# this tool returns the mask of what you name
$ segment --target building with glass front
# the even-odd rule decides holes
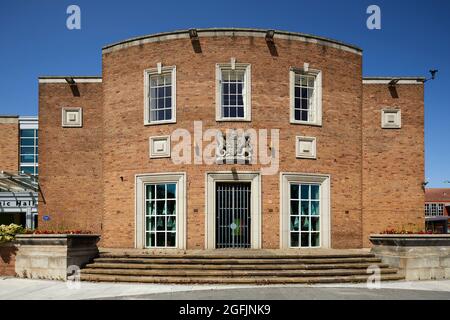
[[[38,197],[38,117],[0,116],[0,132],[1,136],[0,143],[0,224],[7,224],[14,223],[29,228],[36,228],[38,221],[38,213],[37,209]]]

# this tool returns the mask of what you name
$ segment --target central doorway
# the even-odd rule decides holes
[[[216,215],[216,242],[215,244],[216,248],[251,248],[251,182],[216,182]]]

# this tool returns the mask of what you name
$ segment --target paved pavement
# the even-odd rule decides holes
[[[294,285],[261,286],[229,285],[174,285],[152,284],[104,283],[80,282],[78,287],[68,287],[67,283],[59,281],[20,279],[14,278],[0,278],[0,300],[16,300],[29,299],[34,300],[39,299],[46,300],[61,299],[66,300],[85,299],[200,299],[283,299],[393,299],[441,299],[450,300],[450,280],[436,281],[424,281],[408,282],[404,281],[388,282],[383,282],[380,289],[367,289],[366,284]]]

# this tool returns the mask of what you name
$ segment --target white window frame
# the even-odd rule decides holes
[[[144,70],[144,125],[156,125],[161,124],[176,123],[176,66],[168,66],[160,68],[152,68]],[[150,103],[149,105],[150,97],[150,76],[155,75],[163,75],[166,74],[171,74],[172,87],[171,91],[172,113],[172,119],[168,120],[151,121],[150,118]]]
[[[251,249],[260,249],[262,236],[261,232],[262,228],[261,201],[261,176],[260,172],[240,172],[221,171],[217,172],[206,172],[205,177],[206,181],[205,182],[206,187],[205,194],[206,199],[205,204],[205,245],[206,249],[216,249],[216,182],[251,182],[251,228],[250,237]]]
[[[381,127],[384,129],[401,129],[402,125],[401,114],[401,110],[399,109],[386,108],[381,110]],[[385,115],[389,113],[397,115],[396,116],[396,121],[394,124],[390,124],[386,122],[385,121]]]
[[[315,137],[297,136],[296,137],[296,144],[295,148],[296,152],[296,158],[303,159],[316,159],[317,157],[317,140]],[[312,147],[311,154],[309,155],[302,152],[299,147],[300,147],[300,142],[302,141],[308,141],[312,143]]]
[[[161,173],[159,174],[151,173],[149,174],[139,174],[135,176],[135,188],[136,192],[135,197],[135,247],[141,249],[145,248],[145,201],[145,185],[149,184],[168,183],[173,183],[177,184],[177,194],[176,198],[177,202],[176,241],[176,246],[174,247],[163,248],[159,247],[157,249],[171,250],[176,249],[186,249],[186,173]]]
[[[289,201],[290,195],[290,184],[293,183],[316,184],[320,184],[320,246],[310,248],[312,249],[327,248],[331,248],[331,207],[330,194],[331,196],[330,183],[331,178],[330,175],[314,174],[302,173],[282,172],[280,174],[280,226],[280,248],[285,249],[291,249],[289,240],[290,232],[290,205]]]
[[[312,69],[308,68],[307,72],[304,68],[291,67],[289,72],[290,84],[290,124],[299,124],[315,126],[322,126],[322,73],[320,70]],[[314,98],[313,103],[313,111],[309,111],[309,121],[295,120],[295,74],[305,74],[315,76]]]
[[[425,206],[425,216],[429,216],[431,215],[430,212],[431,212],[430,208],[430,204],[426,203]]]
[[[237,121],[251,121],[251,65],[244,63],[234,63],[234,69],[231,63],[217,63],[216,66],[216,121],[230,121],[228,122]],[[244,107],[244,117],[226,118],[222,116],[222,70],[243,70],[245,71],[244,80],[243,92],[245,92],[245,96],[243,97]]]

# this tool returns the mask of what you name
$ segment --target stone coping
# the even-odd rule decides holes
[[[176,31],[158,33],[142,36],[132,38],[107,45],[102,48],[103,53],[108,53],[133,46],[139,45],[152,42],[158,42],[167,40],[184,39],[190,39],[189,30],[174,30]],[[276,39],[297,40],[305,42],[315,43],[332,47],[342,50],[362,55],[362,49],[354,45],[348,44],[332,39],[324,37],[316,36],[304,33],[294,32],[279,30],[275,30],[274,38]],[[229,37],[242,36],[265,37],[266,33],[269,29],[245,28],[200,28],[196,30],[201,41],[201,37],[213,37],[222,36]]]
[[[39,239],[46,238],[77,238],[96,237],[100,237],[100,235],[98,234],[17,234],[19,235],[15,235],[16,239],[24,238],[28,239],[29,238],[41,238]]]
[[[429,238],[436,239],[442,238],[445,239],[450,239],[450,234],[374,234],[370,235],[370,238],[391,238],[412,239],[425,239]]]
[[[21,235],[16,235],[15,240],[19,245],[26,245],[37,246],[41,245],[48,246],[68,246],[70,247],[84,245],[91,245],[88,243],[96,243],[100,240],[100,235],[96,234],[19,234]]]
[[[376,246],[386,246],[409,247],[450,247],[450,234],[398,234],[400,235],[392,234],[374,234],[369,237],[369,241]]]

